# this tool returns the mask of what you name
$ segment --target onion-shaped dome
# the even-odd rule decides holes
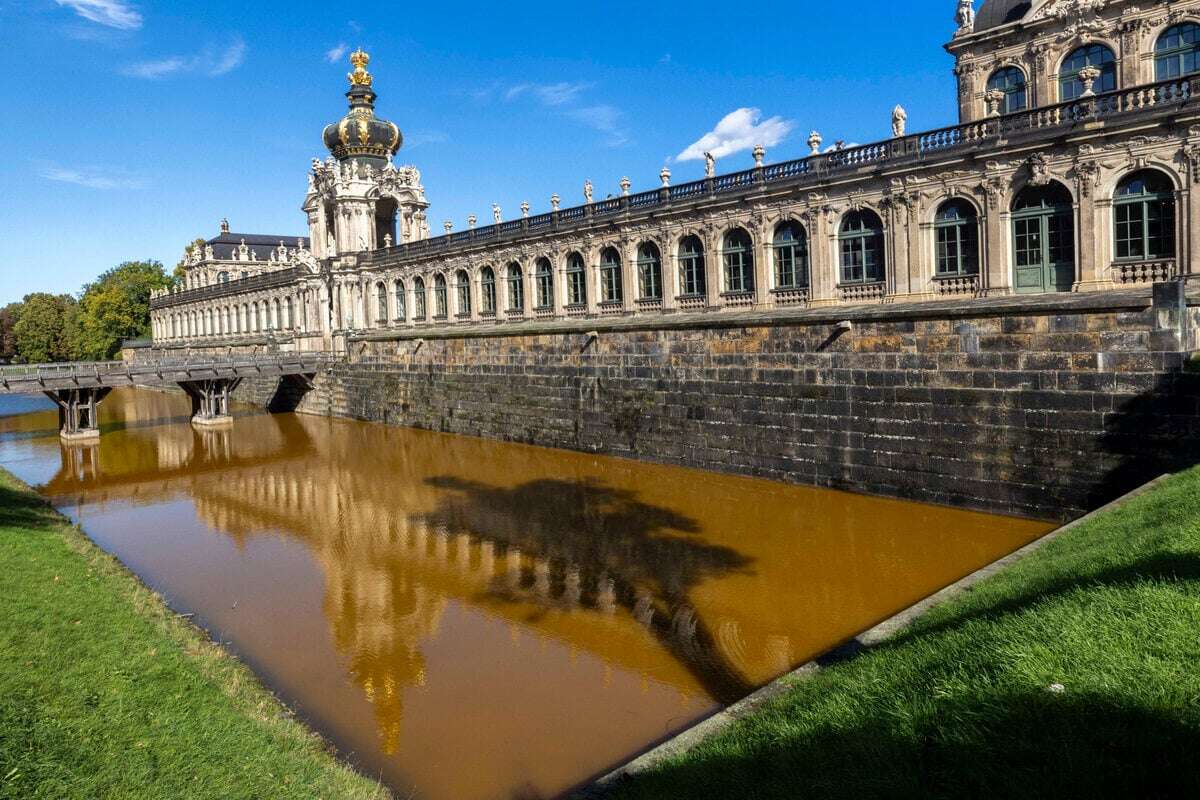
[[[337,160],[355,159],[365,162],[377,162],[380,166],[397,153],[401,146],[403,139],[400,131],[394,123],[376,117],[374,107],[377,96],[372,88],[373,78],[366,68],[370,60],[369,55],[360,49],[351,54],[350,60],[355,69],[349,76],[351,87],[346,95],[349,100],[350,110],[342,120],[326,127],[323,136],[325,145]]]
[[[1025,19],[1034,8],[1043,5],[1046,0],[986,0],[976,15],[974,31],[979,32],[998,27]]]

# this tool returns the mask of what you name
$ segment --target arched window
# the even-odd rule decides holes
[[[772,243],[774,258],[776,289],[792,289],[808,287],[808,256],[806,231],[796,222],[785,222],[776,228]]]
[[[406,288],[403,280],[395,280],[393,289],[394,295],[395,321],[403,321],[406,319],[407,307]]]
[[[616,303],[621,302],[623,298],[621,272],[621,257],[615,248],[609,247],[602,250],[600,262],[600,278],[601,302],[610,303]]]
[[[1175,241],[1175,195],[1173,185],[1167,176],[1155,170],[1143,170],[1128,176],[1119,183],[1114,197],[1115,251],[1117,260],[1174,258],[1176,252]]]
[[[273,314],[271,327],[276,330],[282,328],[281,303],[279,299],[275,298],[272,306]]]
[[[1071,291],[1075,278],[1074,216],[1072,199],[1068,190],[1060,183],[1052,182],[1045,187],[1030,186],[1020,192],[1014,201],[1012,214],[1015,290],[1020,293],[1030,293],[1052,291]]]
[[[680,243],[678,251],[681,296],[702,295],[706,293],[706,285],[704,247],[699,237],[692,235],[684,238]]]
[[[979,270],[978,225],[977,215],[973,206],[963,199],[946,201],[939,207],[935,216],[936,254],[936,275],[976,275]]]
[[[288,296],[285,300],[285,314],[284,323],[285,329],[290,330],[294,329],[296,327],[296,323],[294,313],[294,305],[292,296]]]
[[[645,242],[638,246],[637,255],[637,267],[640,298],[645,299],[661,299],[663,295],[661,264],[661,254],[658,247],[653,242]]]
[[[885,266],[882,222],[876,214],[868,209],[849,213],[843,221],[839,234],[841,261],[841,283],[846,284],[876,283],[884,281]]]
[[[414,279],[414,319],[417,321],[425,321],[426,317],[426,307],[427,301],[425,280],[419,276]]]
[[[465,317],[471,315],[471,292],[470,277],[466,270],[459,270],[456,274],[456,280],[455,284],[456,292],[456,312],[458,316]]]
[[[1004,98],[1000,104],[999,110],[1001,114],[1008,114],[1023,110],[1027,107],[1027,88],[1025,75],[1019,68],[1010,66],[996,71],[989,79],[987,85],[987,92],[999,91],[1004,93]]]
[[[438,272],[434,277],[434,314],[436,319],[445,319],[448,315],[448,299],[447,282],[445,276]]]
[[[751,238],[745,230],[738,228],[727,234],[723,240],[722,256],[724,268],[726,292],[751,292],[755,289],[753,248]]]
[[[1200,71],[1200,25],[1190,22],[1172,26],[1163,32],[1157,40],[1155,48],[1155,73],[1158,82],[1193,74]]]
[[[218,274],[218,283],[224,284],[229,282],[229,276],[228,272],[223,271]]]
[[[1078,73],[1086,67],[1094,67],[1100,70],[1100,77],[1093,83],[1093,91],[1097,93],[1116,90],[1116,66],[1113,51],[1104,45],[1090,44],[1074,50],[1063,62],[1059,72],[1060,101],[1064,102],[1076,99],[1084,94],[1084,85]]]
[[[523,311],[524,307],[523,274],[520,265],[514,262],[507,267],[507,289],[508,311]]]
[[[490,267],[484,267],[481,272],[481,311],[487,314],[494,314],[497,306],[496,297],[496,283],[494,270]]]
[[[376,318],[377,325],[380,327],[385,327],[389,321],[388,312],[389,313],[387,287],[383,282],[379,282],[376,287],[376,299],[377,303]]]
[[[536,264],[535,276],[536,280],[536,306],[540,309],[552,308],[554,303],[553,290],[553,266],[548,258],[539,258]]]
[[[584,259],[580,253],[571,253],[567,258],[566,278],[568,295],[567,300],[568,305],[579,306],[587,303],[587,296]]]

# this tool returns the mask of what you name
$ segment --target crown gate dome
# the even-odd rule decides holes
[[[373,78],[366,68],[370,61],[370,56],[359,48],[349,57],[354,70],[348,77],[351,87],[346,95],[351,108],[342,120],[326,127],[323,134],[324,143],[334,157],[340,161],[354,159],[382,167],[402,146],[403,138],[399,129],[394,123],[376,117],[374,107],[377,96],[372,88]]]

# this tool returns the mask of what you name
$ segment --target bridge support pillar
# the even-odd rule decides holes
[[[98,416],[98,406],[111,391],[109,387],[66,389],[45,392],[46,396],[55,402],[59,409],[60,437],[66,443],[82,443],[99,441],[100,435]]]
[[[193,425],[206,428],[214,428],[227,427],[233,425],[233,418],[230,412],[230,395],[241,383],[241,378],[218,378],[204,380],[179,382],[180,387],[188,394],[192,401]]]

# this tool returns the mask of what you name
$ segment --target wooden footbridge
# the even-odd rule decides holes
[[[140,363],[114,362],[20,365],[0,367],[0,394],[45,394],[59,406],[61,437],[68,441],[92,440],[99,437],[97,407],[112,389],[116,387],[178,385],[192,398],[193,423],[204,426],[231,425],[230,395],[244,379],[296,376],[308,383],[330,357],[323,353],[287,353],[249,356],[166,358]]]

